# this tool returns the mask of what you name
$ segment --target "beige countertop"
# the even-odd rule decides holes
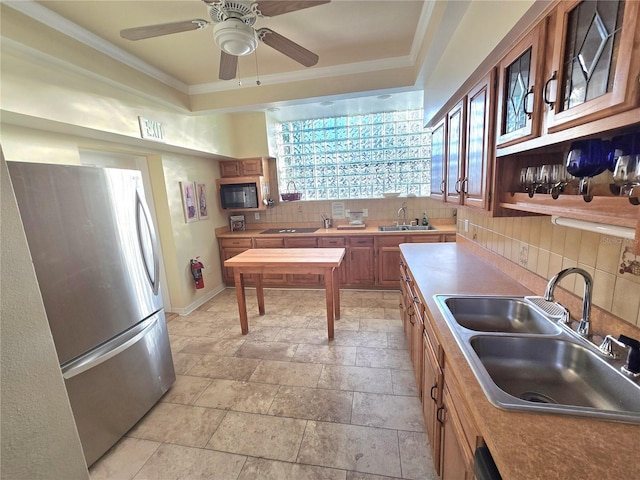
[[[418,287],[423,301],[428,309],[428,315],[452,368],[445,375],[453,375],[464,388],[463,392],[470,411],[497,465],[504,480],[572,480],[640,478],[640,454],[638,450],[640,439],[640,426],[571,416],[516,412],[499,409],[489,403],[433,298],[434,294],[542,295],[540,291],[533,292],[489,262],[472,246],[463,241],[459,243],[404,244],[400,247]]]
[[[310,233],[288,233],[266,234],[260,232],[274,228],[310,228],[308,227],[297,227],[263,224],[259,226],[248,226],[247,230],[239,232],[230,232],[227,226],[216,230],[216,236],[220,238],[251,238],[258,235],[266,237],[299,236],[341,236],[364,235],[436,235],[448,233],[456,233],[456,224],[434,224],[435,230],[419,231],[402,231],[382,232],[378,230],[378,225],[368,225],[364,228],[350,229],[339,229],[335,227],[329,229],[319,228],[314,232]]]

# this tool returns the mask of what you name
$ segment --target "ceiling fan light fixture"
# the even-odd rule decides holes
[[[219,48],[229,55],[242,56],[252,53],[257,47],[258,42],[254,28],[241,20],[236,18],[229,18],[223,22],[217,23],[214,27],[213,33],[214,41]]]

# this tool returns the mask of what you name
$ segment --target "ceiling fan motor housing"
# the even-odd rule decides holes
[[[256,49],[258,42],[255,31],[251,26],[236,18],[229,18],[229,19],[215,25],[213,31],[214,41],[219,48],[230,55],[239,56],[247,55],[251,53]]]
[[[250,54],[257,48],[258,40],[253,25],[255,23],[257,14],[252,6],[252,2],[233,1],[221,0],[220,2],[216,2],[209,4],[209,15],[215,24],[213,32],[214,41],[219,48],[228,54],[236,56],[241,56]]]

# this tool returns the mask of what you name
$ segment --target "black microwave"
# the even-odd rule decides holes
[[[264,177],[237,177],[235,178],[221,179],[217,181],[218,185],[220,204],[220,208],[223,210],[241,211],[246,210],[262,210],[266,209],[268,194],[269,194],[268,185],[264,180]]]

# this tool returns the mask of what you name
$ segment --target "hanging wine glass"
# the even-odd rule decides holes
[[[609,167],[608,150],[604,142],[599,139],[583,140],[572,142],[567,158],[566,165],[568,173],[580,179],[579,193],[588,197],[590,188],[590,179],[595,176],[605,171]]]
[[[531,166],[526,168],[525,179],[526,190],[531,198],[534,196],[535,191],[537,187],[536,183],[537,173],[537,168]]]
[[[618,157],[614,169],[613,176],[614,184],[620,188],[620,195],[632,197],[634,187],[640,185],[640,155],[623,155]]]

